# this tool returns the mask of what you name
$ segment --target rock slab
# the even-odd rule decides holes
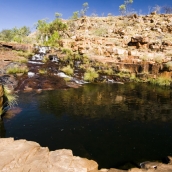
[[[50,150],[46,147],[42,147],[37,143],[32,141],[20,140],[15,140],[12,138],[0,138],[0,172],[65,172],[89,172],[98,170],[98,165],[95,161],[86,159],[87,158],[82,158],[74,156],[73,155],[71,150],[64,149],[53,151],[48,151]]]

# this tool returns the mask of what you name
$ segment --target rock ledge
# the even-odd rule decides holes
[[[98,169],[98,165],[95,161],[82,158],[74,156],[73,155],[71,150],[61,149],[62,150],[51,151],[46,147],[42,147],[37,143],[32,141],[20,140],[15,140],[12,138],[1,138],[0,141],[0,171],[3,172],[88,172],[93,171]]]

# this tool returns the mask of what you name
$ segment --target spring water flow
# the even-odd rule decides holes
[[[125,169],[134,166],[144,161],[162,160],[162,158],[172,155],[172,90],[158,87],[154,87],[146,84],[133,84],[129,83],[124,85],[114,84],[87,84],[77,89],[72,88],[65,90],[44,91],[39,94],[35,94],[35,92],[25,93],[19,92],[18,108],[23,110],[15,114],[11,113],[4,117],[3,124],[1,124],[1,137],[13,137],[16,139],[25,139],[38,142],[42,146],[47,147],[51,150],[62,149],[71,149],[74,155],[94,160],[99,163],[99,168],[118,168]]]

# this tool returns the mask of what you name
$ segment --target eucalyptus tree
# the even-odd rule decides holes
[[[84,2],[86,3],[83,3],[82,7],[83,5],[83,7],[80,12],[80,16],[82,17],[85,16],[88,9],[89,8],[88,3],[89,2]]]
[[[48,24],[47,19],[41,19],[43,20],[38,20],[38,22],[36,24],[36,29],[37,29],[39,34],[38,39],[40,38],[42,43],[46,40],[48,40],[49,32],[49,22]]]
[[[11,41],[13,37],[11,33],[11,30],[9,29],[3,29],[0,33],[0,39],[1,41],[10,42]]]
[[[65,32],[63,31],[67,30],[67,23],[66,25],[60,17],[63,15],[59,13],[55,13],[55,19],[51,22],[48,23],[46,19],[38,20],[37,25],[36,23],[36,27],[39,33],[39,38],[41,38],[41,43],[42,43],[49,46],[56,46],[54,45],[58,46],[58,41],[60,38],[61,32]]]
[[[78,19],[79,17],[79,11],[75,11],[74,13],[73,11],[73,14],[71,18],[72,19]]]
[[[162,10],[163,10],[165,14],[172,14],[172,7],[170,6],[166,6],[168,5],[164,6],[163,5]]]
[[[119,6],[119,11],[120,11],[122,15],[126,15],[131,14],[133,10],[131,8],[131,4],[133,4],[133,0],[126,0],[123,2],[125,3]]]
[[[15,27],[11,29],[5,29],[0,32],[0,40],[8,42],[12,41],[20,43],[25,42],[26,38],[30,33],[30,28],[25,26],[24,26],[20,28]]]

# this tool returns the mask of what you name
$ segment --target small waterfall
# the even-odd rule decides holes
[[[30,78],[35,76],[37,74],[33,72],[32,69],[35,70],[36,67],[40,68],[39,69],[43,68],[42,64],[43,65],[45,64],[44,61],[48,52],[49,54],[51,50],[51,47],[45,46],[35,46],[35,53],[28,62],[29,63],[33,64],[34,65],[38,65],[34,67],[32,67],[28,73],[28,77]],[[53,73],[53,74],[63,78],[67,78],[71,81],[69,82],[74,82],[79,85],[89,83],[74,77],[72,77],[67,75],[61,71],[56,70],[55,71],[53,67],[48,66],[47,69],[44,68],[46,70],[52,70],[51,73]],[[49,56],[48,54],[48,60],[56,64],[59,64],[60,60],[57,55],[50,54]],[[81,62],[82,61],[79,61],[75,60],[75,66],[78,68]],[[75,77],[77,73],[75,73],[74,75]]]

